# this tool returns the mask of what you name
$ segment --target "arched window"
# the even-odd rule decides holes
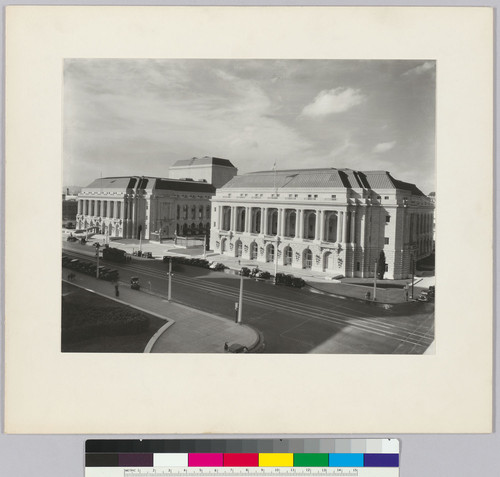
[[[238,240],[236,243],[235,252],[235,256],[237,257],[241,257],[242,255],[242,244],[241,240]]]
[[[252,242],[250,246],[250,259],[252,260],[256,260],[258,257],[258,246],[256,242]]]
[[[304,260],[303,267],[306,269],[311,269],[312,267],[312,265],[313,255],[310,249],[306,249],[304,252]]]
[[[291,247],[289,246],[287,246],[284,251],[284,265],[292,265],[293,259],[293,251]]]
[[[274,262],[275,252],[275,248],[273,244],[269,244],[267,247],[266,252],[266,262]]]

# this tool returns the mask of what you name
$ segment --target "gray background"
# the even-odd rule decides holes
[[[494,433],[485,435],[446,434],[432,435],[419,434],[359,435],[286,435],[287,438],[305,438],[309,437],[336,438],[390,437],[401,439],[401,477],[486,476],[497,477],[500,473],[500,447],[498,407],[499,401],[499,365],[494,366],[495,392]],[[0,476],[63,477],[84,476],[84,443],[87,438],[157,438],[204,438],[209,436],[175,435],[47,435],[6,435],[0,432]],[[378,0],[350,1],[317,1],[309,3],[305,1],[216,1],[161,1],[147,0],[147,5],[338,5],[351,5],[379,6],[383,5],[406,6],[414,5],[427,6],[480,6],[499,7],[500,1],[443,1],[437,2],[416,0],[412,1],[382,1]],[[46,5],[50,4],[79,5],[132,5],[142,3],[138,1],[42,1],[10,1],[0,0],[2,7],[2,24],[5,32],[4,14],[6,5]],[[3,250],[4,238],[4,194],[0,198],[1,204],[0,239],[2,246],[0,257],[1,276],[0,289],[4,290],[5,283]],[[3,390],[4,378],[4,352],[2,332],[0,343],[0,354],[2,358],[1,375],[1,394],[2,409],[0,420],[0,428],[3,432],[4,412]],[[284,436],[276,435],[218,435],[211,438],[278,438]],[[495,363],[500,339],[499,327],[494,325]],[[2,57],[2,92],[4,81],[4,34],[0,39]],[[499,184],[498,153],[495,147],[495,186]],[[1,190],[4,191],[4,157],[2,148],[2,166],[0,170]],[[495,255],[495,266],[494,287],[497,295],[499,274]],[[495,85],[498,90],[498,64],[495,66]],[[498,125],[498,97],[496,97],[495,121]],[[2,319],[2,331],[4,323],[3,291],[1,299]],[[495,35],[495,57],[499,46],[499,37]],[[2,94],[2,127],[4,114],[4,98]],[[498,242],[498,225],[496,225],[495,246]],[[498,9],[495,13],[495,26],[499,19]],[[495,224],[498,224],[498,208],[495,212]],[[495,318],[497,313],[497,306],[495,298]],[[2,128],[2,144],[5,135]],[[495,205],[499,204],[495,193]]]

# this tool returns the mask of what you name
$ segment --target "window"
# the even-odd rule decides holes
[[[331,199],[334,200],[336,200],[336,195],[331,195]]]
[[[384,199],[387,200],[389,199],[389,196],[384,196]]]
[[[356,262],[356,271],[360,271],[360,262]]]
[[[389,239],[390,238],[386,237],[384,238],[384,242],[386,245],[389,244]]]
[[[390,223],[390,216],[386,216],[385,221],[387,222],[385,223]]]

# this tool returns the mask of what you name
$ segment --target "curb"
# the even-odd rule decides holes
[[[151,338],[148,342],[144,350],[144,353],[151,353],[152,348],[165,331],[169,329],[171,326],[175,324],[175,320],[170,320],[169,318],[169,321],[158,330],[157,331]]]
[[[377,306],[385,308],[388,306],[391,306],[407,303],[417,302],[417,300],[412,300],[397,302],[385,302],[369,300],[363,299],[364,298],[353,297],[346,295],[341,295],[326,291],[315,287],[306,281],[306,286],[313,289],[330,296],[342,299],[347,299],[363,303],[371,304]]]

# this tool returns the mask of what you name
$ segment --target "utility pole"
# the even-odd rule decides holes
[[[415,263],[414,254],[412,251],[411,258],[412,277],[411,300],[412,299],[413,301],[414,297],[414,286],[415,268]]]
[[[96,274],[96,278],[99,279],[99,255],[100,245],[97,241],[96,246],[96,257],[97,261]]]
[[[374,281],[373,297],[373,301],[376,301],[376,293],[377,287],[376,289],[377,283],[377,275],[378,269],[377,271],[378,265],[378,261],[376,258],[375,262],[375,266]]]
[[[278,284],[277,283],[278,264],[278,248],[280,243],[280,239],[278,236],[276,240],[276,245],[274,261],[275,268],[274,272],[274,285]]]
[[[237,322],[241,324],[242,320],[242,314],[243,294],[243,274],[241,270],[240,271],[240,287],[239,296],[238,309],[238,313]]]
[[[173,259],[169,258],[169,263],[168,282],[168,292],[167,301],[170,302],[171,300],[171,290],[172,272],[172,260]]]

